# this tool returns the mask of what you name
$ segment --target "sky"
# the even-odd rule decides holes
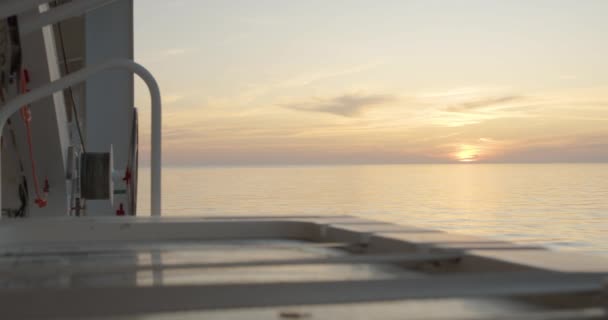
[[[408,163],[562,162],[608,162],[608,18],[608,1],[550,0],[359,1],[351,0],[267,1],[135,0],[135,59],[154,73],[163,93],[163,158],[168,165],[242,165]],[[149,96],[142,82],[136,82],[136,105],[140,110],[140,150],[145,163],[149,149]]]

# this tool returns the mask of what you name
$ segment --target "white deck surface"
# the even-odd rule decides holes
[[[69,251],[69,247],[65,245],[48,246],[42,252],[30,247],[27,251],[17,255],[0,257],[0,288],[64,287],[137,286],[226,283],[292,282],[301,281],[384,279],[393,277],[416,276],[413,272],[409,272],[394,265],[357,263],[351,264],[323,264],[271,265],[256,266],[255,262],[338,257],[347,255],[343,250],[313,246],[308,246],[306,242],[290,240],[237,240],[233,241],[212,241],[205,243],[188,241],[182,242],[138,242],[85,246],[80,247],[74,252]]]
[[[405,319],[507,319],[506,315],[519,315],[526,319],[593,319],[606,315],[601,303],[602,279],[607,273],[608,264],[600,258],[552,252],[539,248],[525,248],[509,243],[348,217],[275,218],[261,217],[242,219],[110,219],[69,219],[14,221],[0,224],[0,309],[16,318],[88,318],[139,319]],[[535,257],[548,257],[541,264]]]

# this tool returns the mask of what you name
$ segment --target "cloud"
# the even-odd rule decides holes
[[[167,59],[171,59],[189,54],[195,51],[188,48],[177,47],[172,48],[168,48],[160,51],[145,51],[141,53],[136,53],[137,60],[144,62],[147,64],[158,63],[163,61]]]
[[[497,162],[600,162],[604,162],[608,161],[608,143],[606,143],[608,135],[604,134],[597,134],[593,135],[585,135],[555,136],[540,138],[534,138],[520,141],[513,145],[501,155]]]
[[[446,108],[445,111],[452,112],[468,112],[504,104],[521,101],[525,99],[524,97],[516,95],[505,95],[503,96],[489,97],[468,101],[463,102]]]
[[[184,97],[184,96],[176,94],[167,94],[162,96],[162,100],[163,104],[171,104],[179,101],[183,99]]]
[[[310,85],[310,84],[324,80],[334,78],[348,76],[368,71],[384,64],[381,60],[358,65],[355,65],[343,68],[326,70],[320,70],[295,76],[287,79],[278,85],[280,87],[297,87]]]
[[[302,103],[295,103],[284,105],[287,108],[300,111],[321,112],[346,117],[355,117],[359,116],[371,107],[380,105],[397,100],[394,96],[385,94],[374,94],[370,95],[358,94],[348,94],[327,99],[317,99],[314,101]]]
[[[369,63],[354,65],[334,67],[329,69],[311,70],[297,74],[293,74],[277,80],[267,81],[261,81],[257,79],[241,90],[239,95],[246,101],[250,101],[256,98],[263,98],[271,95],[284,94],[284,92],[296,89],[301,92],[304,92],[303,87],[322,85],[323,82],[342,77],[352,77],[358,74],[366,72],[384,64],[383,60],[377,60]]]
[[[175,56],[184,54],[188,52],[189,50],[185,48],[172,48],[165,50],[163,53],[163,55],[168,56]]]

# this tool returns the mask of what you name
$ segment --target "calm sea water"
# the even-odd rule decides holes
[[[577,250],[597,254],[608,255],[608,164],[444,164],[440,165],[381,165],[325,166],[241,167],[176,167],[163,169],[163,211],[167,216],[299,214],[325,215],[336,214],[349,214],[399,223],[508,240],[528,244],[539,244],[562,250]],[[139,215],[149,212],[149,176],[147,168],[141,168],[140,173]]]

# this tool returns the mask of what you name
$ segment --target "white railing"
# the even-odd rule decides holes
[[[54,93],[84,81],[88,78],[103,71],[113,69],[126,69],[138,75],[146,84],[149,90],[151,101],[151,203],[151,216],[161,216],[161,149],[162,145],[161,136],[161,118],[162,114],[160,90],[156,81],[150,72],[142,66],[132,60],[124,59],[118,59],[102,63],[98,65],[87,67],[67,75],[59,79],[42,86],[34,89],[29,92],[16,97],[0,107],[0,133],[2,132],[7,120],[24,105],[29,104]],[[0,208],[1,206],[1,195],[0,197]]]

